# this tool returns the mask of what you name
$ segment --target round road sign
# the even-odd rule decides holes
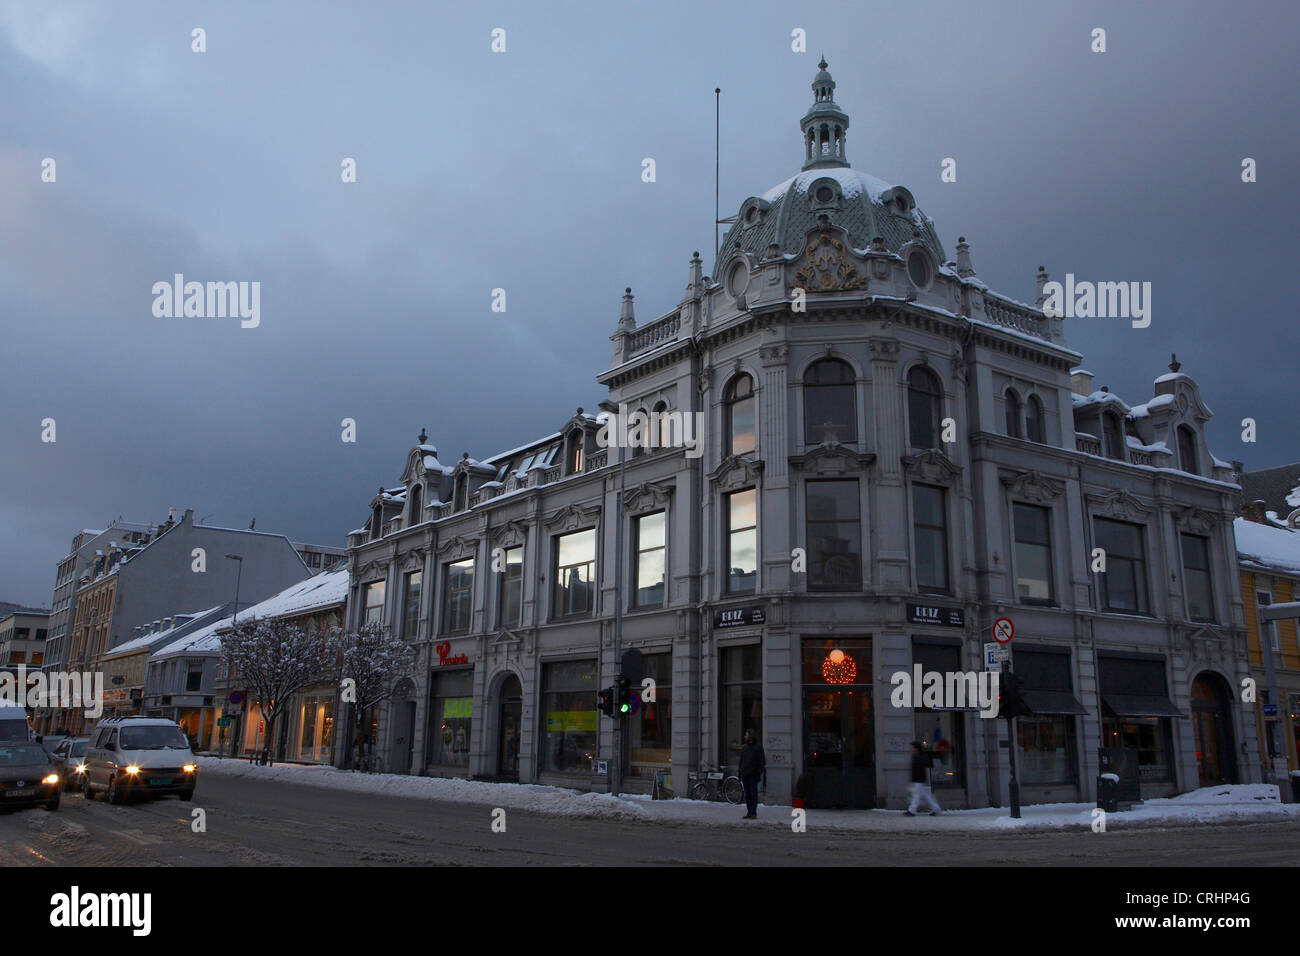
[[[232,704],[237,705],[243,702],[244,697],[242,693],[238,691],[234,691],[229,694],[228,700]]]
[[[993,634],[995,639],[998,643],[1005,644],[1009,643],[1012,639],[1014,634],[1014,626],[1012,620],[1004,617],[996,620],[993,627]]]

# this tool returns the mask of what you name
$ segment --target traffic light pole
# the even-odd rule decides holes
[[[1019,784],[1017,776],[1017,761],[1018,739],[1015,711],[1014,706],[1008,718],[1009,784],[1010,817],[1014,819],[1019,819],[1021,814]],[[1012,675],[1011,660],[1005,662],[1008,676]],[[1008,700],[1012,699],[1012,695],[1008,693]]]
[[[622,640],[624,504],[627,448],[625,442],[619,442],[619,490],[616,511],[616,559],[615,564],[616,594],[614,645],[614,656],[618,673],[617,685],[621,687],[622,653]],[[624,726],[622,713],[618,712],[615,717],[614,738],[614,760],[611,770],[610,788],[613,794],[620,795],[623,773]]]

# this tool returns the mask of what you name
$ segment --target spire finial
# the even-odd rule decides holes
[[[1181,363],[1177,362],[1176,355],[1177,354],[1171,353],[1171,361],[1168,367],[1172,373],[1178,373],[1181,367]]]
[[[814,78],[811,87],[814,93],[814,102],[800,122],[805,160],[802,169],[849,167],[845,153],[845,134],[849,124],[849,118],[834,102],[835,82],[827,70],[828,65],[823,54],[819,62],[819,71]]]
[[[422,445],[426,444],[428,436],[423,425],[421,431],[418,437],[418,443]]]

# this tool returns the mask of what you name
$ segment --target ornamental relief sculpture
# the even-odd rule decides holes
[[[795,285],[810,291],[820,292],[857,290],[865,288],[867,280],[861,275],[853,264],[847,261],[848,250],[843,240],[829,231],[825,230],[808,240],[803,262],[795,271]]]

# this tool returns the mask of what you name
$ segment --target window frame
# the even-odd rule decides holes
[[[524,566],[526,558],[524,544],[503,548],[506,566],[499,576],[497,600],[497,627],[516,627],[521,624],[523,607]],[[507,592],[512,583],[510,554],[519,551],[518,575],[514,582],[519,588],[518,611],[513,622],[507,615],[508,606],[507,599]]]
[[[469,634],[473,629],[474,589],[476,573],[475,558],[472,556],[454,561],[443,562],[441,633],[451,635]],[[455,595],[467,593],[464,627],[457,627],[452,625],[453,601]],[[469,565],[469,579],[468,586],[452,587],[452,568],[462,568]]]
[[[921,450],[938,449],[940,442],[944,395],[941,381],[933,370],[924,365],[918,364],[909,369],[907,375],[907,412],[908,416],[907,433],[908,444],[911,448]],[[929,425],[932,444],[927,445],[916,442],[919,425],[916,414],[916,406],[923,401],[928,402],[927,411],[931,419]],[[926,382],[933,390],[923,389],[912,380],[914,375]]]
[[[804,482],[804,529],[806,550],[809,561],[808,570],[805,576],[806,588],[809,592],[860,592],[863,587],[862,581],[864,564],[862,523],[861,480],[854,477],[811,479]],[[817,577],[822,571],[813,572],[814,544],[814,526],[848,524],[847,520],[837,518],[825,519],[813,519],[809,505],[809,495],[815,485],[852,485],[854,490],[852,498],[856,513],[857,547],[857,564],[855,580],[847,585],[833,584]],[[817,558],[823,557],[820,549],[816,549]]]
[[[912,485],[912,519],[914,583],[918,592],[928,594],[951,594],[952,590],[948,511],[948,489],[942,486],[915,481]],[[942,573],[944,583],[942,587],[921,584],[919,556],[921,552],[917,546],[919,528],[939,532],[943,546],[942,551],[943,568]],[[917,512],[917,494],[920,489],[936,492],[939,497],[939,509],[943,524],[939,526],[921,524]]]
[[[1021,421],[1021,413],[1023,404],[1016,389],[1009,386],[1003,393],[1004,409],[1004,429],[1007,436],[1016,439],[1023,439],[1024,433]]]
[[[553,574],[551,620],[557,620],[590,617],[596,613],[599,594],[599,563],[600,557],[599,538],[595,525],[552,536],[552,558],[551,565]],[[561,610],[560,595],[564,570],[578,567],[590,567],[590,607],[584,610],[570,611]],[[587,533],[592,534],[592,560],[574,564],[559,566],[561,543],[563,539]]]
[[[1214,593],[1213,555],[1209,536],[1180,530],[1179,537],[1181,565],[1183,573],[1183,591],[1184,607],[1189,621],[1200,623],[1217,623],[1217,604]],[[1204,548],[1205,568],[1190,568],[1190,570],[1204,573],[1206,584],[1206,602],[1208,606],[1208,616],[1201,617],[1193,616],[1191,611],[1190,592],[1188,585],[1189,573],[1187,542],[1189,538],[1201,542]]]
[[[724,549],[723,564],[725,568],[722,593],[727,594],[757,594],[759,589],[759,558],[758,527],[760,502],[757,485],[728,492],[724,495],[722,544]],[[743,534],[752,531],[754,538],[754,556],[753,587],[739,588],[733,586],[732,564],[733,558],[732,540],[736,534]],[[737,528],[732,526],[733,500],[737,495],[752,493],[754,497],[754,524]]]
[[[632,559],[631,564],[632,580],[630,589],[631,605],[633,609],[663,607],[667,604],[668,556],[668,517],[666,508],[655,510],[632,516]],[[662,592],[659,602],[649,601],[643,602],[641,598],[640,569],[642,555],[661,551],[663,558],[663,576],[659,586]],[[641,548],[641,521],[655,517],[662,517],[663,543],[649,548]]]
[[[1054,538],[1052,524],[1053,509],[1048,506],[1018,501],[1012,501],[1012,538],[1015,561],[1013,586],[1017,603],[1036,606],[1053,607],[1057,606],[1057,592],[1055,579],[1056,565],[1052,551]],[[1047,557],[1046,580],[1048,594],[1047,598],[1037,598],[1020,595],[1019,588],[1022,561],[1019,547],[1022,543],[1035,547],[1043,547]],[[1044,525],[1047,538],[1046,544],[1021,539],[1016,516],[1017,509],[1021,508],[1041,511],[1045,517]]]
[[[724,394],[724,446],[731,456],[757,453],[757,404],[753,378],[749,373],[743,372],[733,377]],[[752,447],[737,451],[734,425],[736,408],[747,404],[749,408],[749,415],[752,421]],[[737,397],[736,392],[742,382],[746,383],[748,390],[747,394]]]
[[[1103,547],[1098,529],[1098,522],[1135,529],[1137,533],[1139,554],[1137,558],[1125,555],[1118,555],[1118,560],[1135,565],[1133,571],[1137,609],[1111,606],[1110,582],[1116,555],[1113,549],[1105,549],[1106,571],[1100,574],[1097,590],[1098,609],[1105,612],[1147,616],[1152,616],[1148,564],[1146,557],[1147,549],[1146,525],[1099,515],[1093,515],[1093,547]]]
[[[858,400],[857,375],[852,365],[840,357],[828,355],[814,361],[804,371],[802,378],[804,422],[804,445],[817,446],[826,443],[822,439],[814,437],[823,426],[819,423],[815,425],[810,421],[812,405],[809,392],[821,390],[828,393],[832,390],[841,390],[848,395],[847,407],[849,414],[848,435],[836,440],[841,444],[857,444],[859,427],[857,406]],[[830,382],[810,382],[817,369],[840,367],[848,377],[848,381]]]

